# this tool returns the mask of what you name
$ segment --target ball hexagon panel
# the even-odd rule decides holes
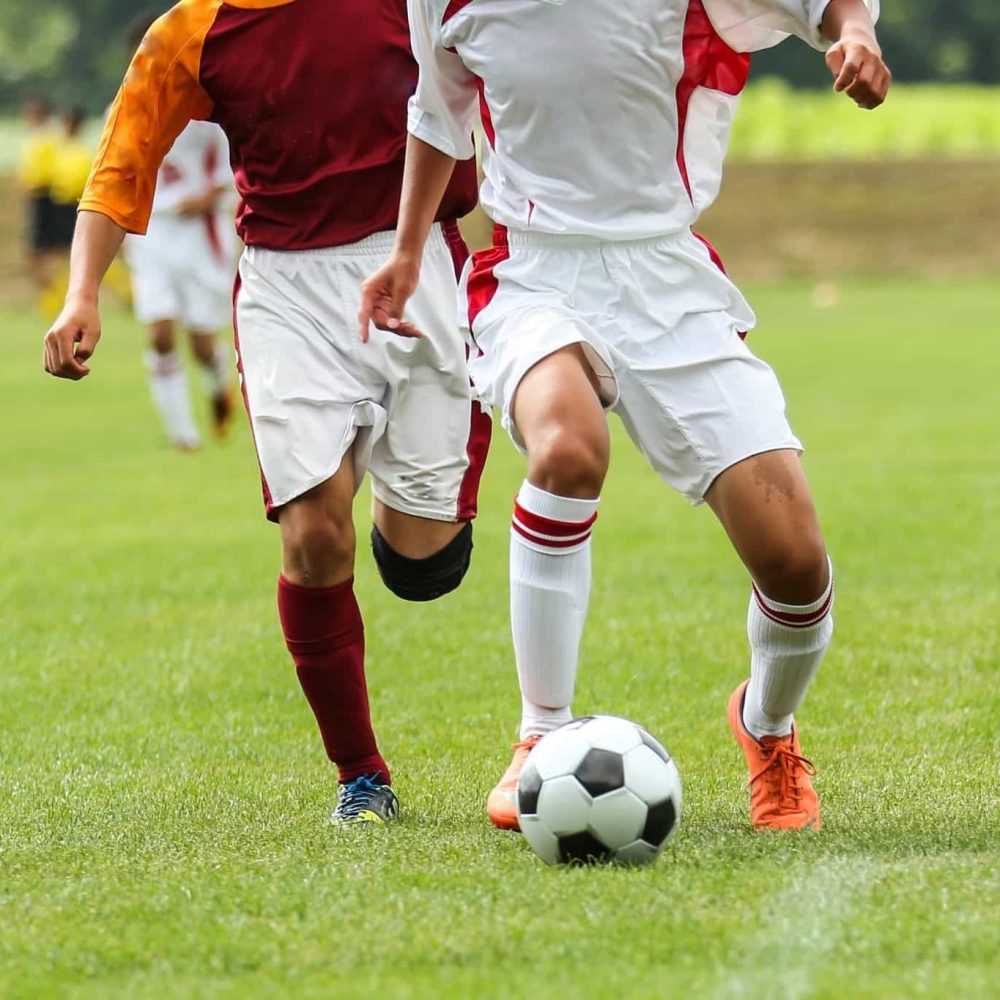
[[[672,761],[661,758],[647,745],[643,744],[628,752],[623,759],[624,785],[638,796],[646,803],[650,805],[661,802],[675,794],[679,789],[679,775]]]
[[[623,864],[637,867],[652,863],[659,855],[660,849],[649,844],[642,840],[639,840],[615,852],[615,860]]]
[[[591,797],[572,775],[564,775],[544,782],[538,797],[536,814],[547,829],[557,836],[571,835],[587,829],[589,815],[591,807]]]
[[[582,727],[578,729],[558,729],[548,734],[531,750],[530,758],[543,782],[561,775],[572,774],[591,746],[585,738]]]
[[[561,863],[561,857],[558,838],[548,830],[537,816],[521,816],[520,821],[521,832],[535,853],[548,864],[555,865]]]
[[[593,798],[622,788],[624,778],[623,759],[619,753],[601,748],[602,749],[590,749],[575,769],[574,776]]]
[[[575,862],[588,864],[598,862],[605,862],[611,860],[611,851],[604,845],[590,832],[586,830],[558,838],[561,863],[567,864]]]
[[[595,799],[590,811],[589,828],[607,847],[617,849],[636,841],[643,833],[647,819],[647,806],[634,795],[627,787],[619,789]]]
[[[674,801],[671,797],[664,802],[648,808],[647,819],[641,836],[642,840],[655,847],[661,846],[675,830],[678,812]]]
[[[592,747],[624,753],[642,743],[639,729],[633,722],[614,716],[596,716],[580,728],[581,732]]]
[[[517,789],[518,812],[522,815],[528,815],[537,813],[537,803],[542,784],[542,780],[530,756],[520,774]]]

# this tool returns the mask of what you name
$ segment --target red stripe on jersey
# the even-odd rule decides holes
[[[472,331],[476,318],[491,302],[497,291],[499,282],[494,273],[495,268],[509,258],[509,248],[507,244],[506,228],[495,224],[493,232],[493,246],[489,249],[472,254],[472,264],[467,284],[468,310],[469,327]]]
[[[476,82],[479,98],[481,120],[484,133],[491,148],[495,148],[495,129],[493,124],[490,110],[485,95],[485,86],[482,78],[476,77]]]
[[[583,522],[570,522],[552,519],[532,513],[515,501],[514,515],[520,525],[531,532],[558,538],[565,538],[569,536],[577,536],[589,530],[593,525],[597,518],[596,512]]]
[[[444,12],[442,20],[442,26],[456,14],[473,1],[471,0],[450,0]]]
[[[704,87],[731,95],[738,95],[745,87],[749,74],[750,54],[737,53],[717,34],[704,8],[702,0],[690,0],[684,27],[683,48],[684,71],[677,85],[676,94],[678,121],[677,165],[689,194],[691,190],[684,153],[684,138],[690,100],[697,87]]]
[[[591,536],[591,532],[587,532],[581,537],[562,540],[556,540],[541,538],[534,534],[526,530],[516,521],[512,521],[512,529],[522,537],[534,544],[550,548],[567,548],[579,545],[589,540]]]
[[[456,519],[460,521],[470,521],[476,517],[478,504],[478,492],[488,453],[492,435],[492,418],[477,401],[473,400],[470,406],[470,428],[466,448],[468,465],[460,486]],[[459,278],[469,256],[468,248],[456,222],[452,220],[440,224],[451,255],[457,280]]]
[[[277,513],[273,506],[271,493],[261,466],[256,444],[242,359],[240,348],[237,314],[237,307],[241,286],[241,279],[238,273],[235,279],[233,294],[233,320],[234,342],[237,358],[237,367],[242,397],[250,426],[251,435],[258,462],[265,512],[267,519],[274,522],[278,521]]]
[[[761,611],[770,619],[785,626],[795,628],[804,628],[813,626],[823,620],[829,612],[833,601],[833,587],[819,609],[805,613],[789,613],[772,608],[755,585],[753,591],[756,602]]]

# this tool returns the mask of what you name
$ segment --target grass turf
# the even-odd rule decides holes
[[[751,341],[781,372],[838,572],[837,641],[800,716],[806,751],[819,763],[825,828],[819,836],[761,836],[748,832],[743,766],[724,726],[724,700],[745,671],[746,578],[706,509],[695,511],[661,487],[620,433],[595,541],[596,574],[577,709],[621,713],[647,725],[673,750],[686,785],[681,831],[658,866],[643,871],[546,869],[516,836],[492,831],[483,814],[483,797],[507,759],[518,707],[506,622],[506,541],[510,502],[523,465],[499,434],[483,489],[474,568],[461,592],[433,606],[407,606],[382,591],[362,543],[357,585],[366,616],[375,718],[406,812],[397,828],[343,837],[326,826],[333,780],[282,645],[273,605],[278,536],[261,518],[248,435],[190,457],[162,446],[140,374],[141,338],[129,320],[111,316],[90,380],[63,385],[40,375],[40,325],[22,311],[3,316],[6,350],[0,374],[0,456],[6,485],[0,587],[0,994],[6,998],[501,997],[521,996],[787,998],[996,996],[1000,894],[998,623],[1000,619],[1000,448],[995,373],[1000,292],[994,282],[847,284],[835,309],[815,309],[806,285],[759,287],[752,296],[763,322]]]

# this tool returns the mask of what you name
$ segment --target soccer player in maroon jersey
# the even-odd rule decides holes
[[[891,81],[873,28],[879,0],[605,0],[529,3],[512,0],[410,0],[410,21],[420,77],[409,115],[410,147],[396,247],[390,262],[366,284],[360,312],[367,338],[371,319],[405,337],[421,328],[403,309],[419,272],[422,240],[456,160],[468,155],[468,131],[478,116],[485,135],[482,204],[497,225],[493,248],[475,257],[463,280],[468,331],[478,350],[470,357],[471,378],[527,457],[527,475],[516,498],[511,535],[511,623],[522,701],[522,723],[512,763],[488,799],[487,810],[495,826],[517,828],[516,780],[532,747],[544,734],[569,719],[591,580],[590,539],[610,458],[606,412],[613,409],[660,477],[696,504],[708,504],[728,534],[753,582],[748,618],[751,675],[732,692],[726,715],[749,768],[752,826],[773,829],[819,829],[819,803],[793,718],[832,638],[833,573],[778,382],[740,337],[754,324],[754,313],[692,226],[718,193],[730,128],[752,53],[795,35],[825,53],[837,89],[865,109],[881,105]]]
[[[149,220],[158,168],[174,140],[191,120],[214,120],[227,134],[240,202],[236,226],[246,246],[235,288],[238,362],[263,480],[267,514],[280,525],[283,547],[277,604],[285,639],[339,780],[334,823],[385,822],[399,813],[390,775],[373,733],[365,678],[363,625],[353,588],[355,548],[352,501],[366,470],[371,474],[374,494],[372,548],[383,581],[398,596],[414,601],[433,600],[457,587],[469,566],[478,484],[489,441],[490,419],[471,398],[464,344],[455,320],[456,272],[467,255],[455,222],[476,204],[474,160],[458,164],[437,212],[414,305],[427,336],[407,343],[385,336],[360,351],[353,327],[361,282],[388,257],[400,198],[406,134],[406,106],[417,80],[404,5],[394,0],[338,5],[324,0],[183,0],[153,24],[133,60],[111,112],[78,217],[66,304],[45,339],[45,370],[73,381],[87,376],[100,333],[98,286],[127,233],[143,233]]]

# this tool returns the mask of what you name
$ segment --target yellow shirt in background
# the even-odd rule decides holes
[[[52,174],[51,191],[54,202],[65,204],[76,204],[81,198],[85,188],[93,160],[93,153],[89,147],[78,138],[60,138],[55,147]]]
[[[47,126],[33,130],[29,135],[18,176],[23,187],[35,193],[48,193],[52,186],[56,156],[56,148],[59,140],[55,132]]]

